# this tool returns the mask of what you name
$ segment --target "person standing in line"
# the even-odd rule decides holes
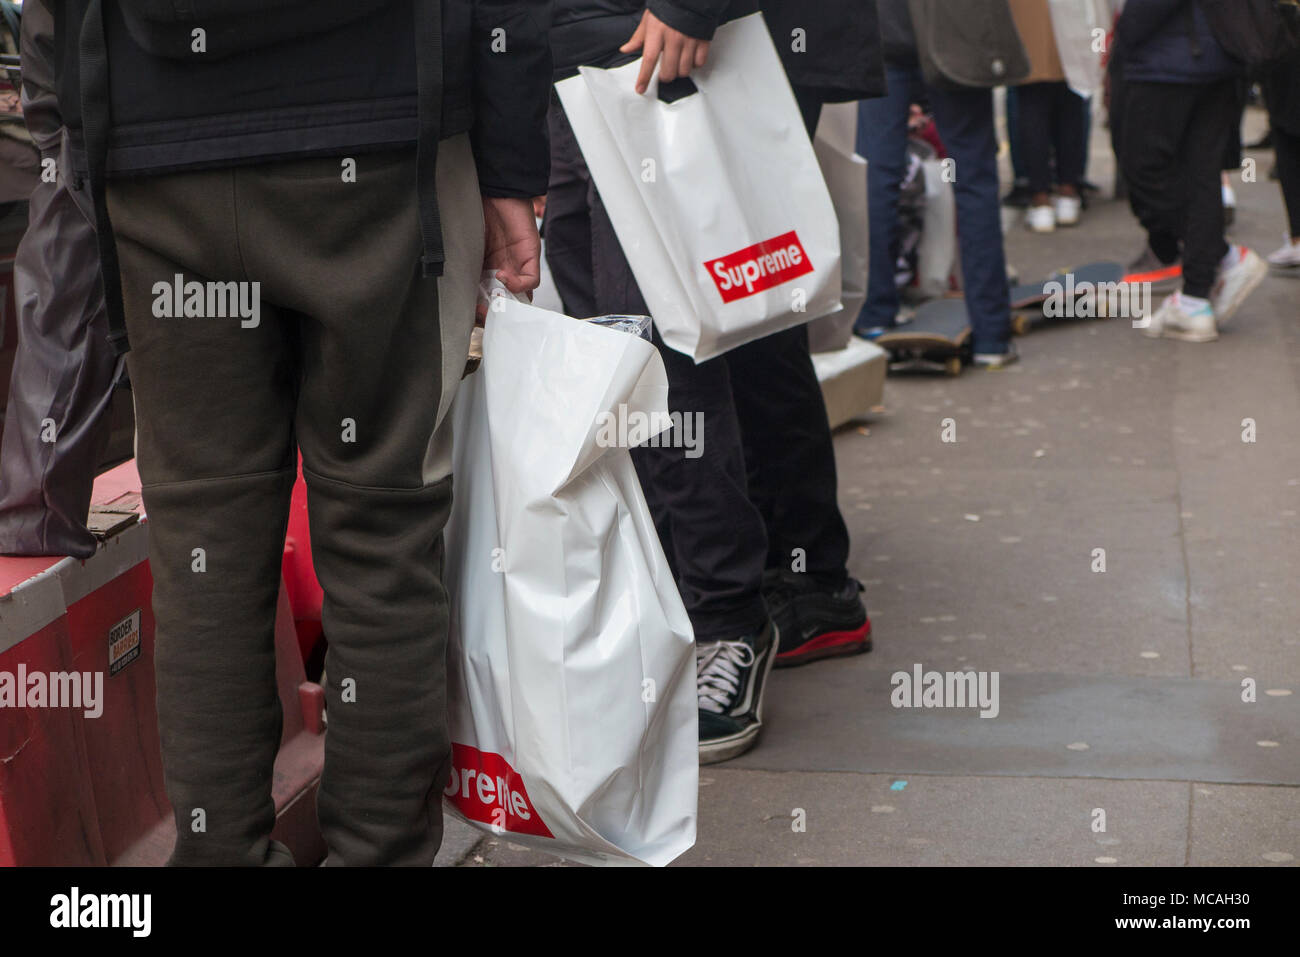
[[[1273,140],[1276,152],[1278,177],[1288,216],[1289,229],[1282,246],[1266,258],[1274,270],[1281,274],[1300,275],[1300,56],[1296,56],[1269,72],[1263,83],[1266,101],[1268,106]]]
[[[1220,324],[1232,318],[1267,273],[1267,265],[1254,251],[1226,241],[1221,168],[1239,118],[1239,85],[1244,69],[1219,44],[1199,3],[1194,0],[1127,0],[1118,23],[1114,56],[1122,60],[1124,97],[1121,163],[1154,256],[1165,266],[1183,256],[1182,289],[1170,295],[1142,329],[1146,335],[1200,343],[1217,339]]]
[[[1069,86],[1060,54],[1048,0],[1010,0],[1014,19],[1031,61],[1033,72],[1015,87],[1018,107],[1017,128],[1020,154],[1029,178],[1030,201],[1025,224],[1036,233],[1052,233],[1059,226],[1071,227],[1079,224],[1082,207],[1081,187],[1086,165],[1087,101]]]
[[[452,499],[450,407],[465,368],[481,274],[487,268],[516,295],[538,286],[541,250],[530,200],[546,190],[549,3],[536,0],[391,1],[283,0],[253,14],[246,0],[172,5],[133,0],[61,0],[56,12],[60,101],[95,203],[111,341],[127,358],[137,411],[137,459],[148,522],[159,724],[165,785],[177,825],[170,865],[293,865],[289,849],[274,840],[273,770],[283,724],[275,668],[274,628],[286,524],[301,451],[316,571],[322,584],[329,724],[316,807],[329,865],[430,865],[442,840],[442,792],[452,767],[446,708],[447,595],[442,582],[442,536]]]
[[[999,197],[998,153],[992,87],[1027,76],[1030,66],[1005,0],[928,0],[915,6],[927,14],[927,22],[914,25],[909,0],[878,0],[888,89],[886,97],[862,101],[859,107],[858,152],[868,160],[870,270],[867,299],[854,325],[855,334],[869,339],[896,325],[900,302],[895,280],[899,226],[899,198],[907,161],[907,125],[912,102],[929,102],[940,134],[953,162],[961,264],[977,365],[997,369],[1018,360],[1011,336],[1009,293]],[[979,23],[980,31],[950,29],[957,22]]]
[[[793,664],[870,649],[870,627],[859,583],[848,574],[849,537],[838,506],[834,452],[825,408],[809,352],[806,325],[747,344],[699,365],[654,337],[668,370],[670,410],[703,418],[702,455],[691,459],[672,441],[632,452],[665,551],[697,637],[697,680],[701,763],[712,763],[736,757],[757,743],[769,671],[776,664]],[[558,0],[552,44],[558,79],[570,75],[581,65],[612,67],[644,54],[636,88],[643,93],[657,66],[661,84],[673,83],[705,63],[716,26],[757,9],[753,0]],[[550,112],[552,171],[543,226],[547,259],[567,313],[645,313],[649,312],[558,98]],[[882,85],[873,2],[835,0],[811,11],[786,0],[761,2],[810,137],[824,102],[879,94]],[[787,574],[794,549],[802,549],[807,565],[800,574]],[[791,30],[805,31],[795,53]]]

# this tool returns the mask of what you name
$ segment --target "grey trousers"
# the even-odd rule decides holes
[[[113,182],[107,196],[121,262],[137,420],[137,454],[150,537],[159,716],[166,787],[178,825],[173,865],[282,863],[284,850],[273,843],[272,769],[282,730],[274,663],[273,628],[289,499],[300,449],[306,478],[315,568],[324,590],[328,725],[317,811],[332,865],[430,865],[442,839],[441,793],[450,763],[445,700],[447,597],[441,581],[442,532],[451,505],[449,406],[465,365],[483,248],[482,206],[467,136],[441,144],[437,183],[448,262],[441,280],[421,279],[414,150],[357,155],[355,182],[345,182],[343,157],[333,157]],[[228,318],[214,317],[216,300],[197,295],[190,315],[175,316],[177,274],[186,283],[238,283],[247,308]]]

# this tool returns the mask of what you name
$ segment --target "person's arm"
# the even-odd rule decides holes
[[[549,174],[549,145],[546,122],[552,76],[550,49],[551,0],[475,0],[473,26],[473,106],[475,118],[471,138],[483,201],[485,225],[484,269],[491,269],[513,294],[530,292],[540,283],[540,243],[533,214],[532,198],[546,193]],[[504,30],[506,50],[494,53],[493,41]]]
[[[666,83],[688,75],[693,70],[706,64],[711,39],[725,12],[730,0],[650,0],[635,34],[619,49],[625,53],[643,51],[642,62],[635,86],[637,93],[645,93],[656,65],[660,64],[660,81]]]

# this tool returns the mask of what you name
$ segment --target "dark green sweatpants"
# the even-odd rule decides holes
[[[270,786],[282,721],[275,680],[273,627],[289,501],[300,449],[307,483],[314,563],[324,591],[328,724],[318,810],[331,864],[431,864],[442,838],[441,795],[450,767],[445,708],[447,597],[441,582],[442,536],[451,498],[448,406],[464,367],[482,258],[482,208],[468,140],[462,135],[441,144],[437,181],[448,263],[441,280],[421,279],[414,150],[357,155],[355,181],[347,181],[345,158],[332,157],[113,182],[106,193],[121,260],[137,421],[137,456],[150,535],[159,715],[166,785],[178,825],[173,864],[259,864],[285,862],[284,850],[268,838],[275,821]],[[241,283],[245,306],[256,296],[259,309],[231,316],[230,286],[175,316],[177,274],[183,283]]]

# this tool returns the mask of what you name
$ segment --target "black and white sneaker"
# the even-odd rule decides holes
[[[698,643],[696,648],[697,688],[699,715],[699,759],[701,765],[722,762],[738,756],[751,748],[757,740],[762,726],[762,705],[767,679],[773,666],[778,640],[775,624],[770,619],[758,633],[737,639]]]

